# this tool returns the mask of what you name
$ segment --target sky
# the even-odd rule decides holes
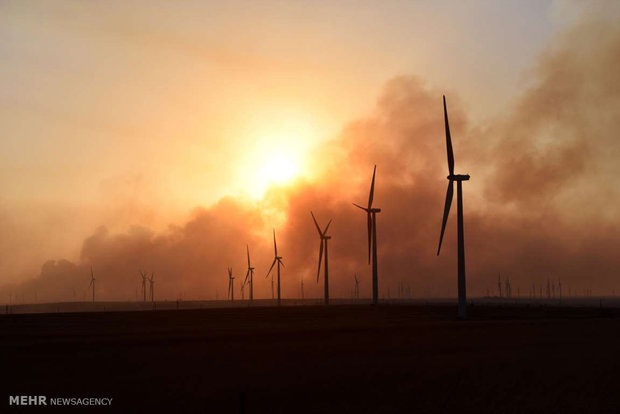
[[[617,241],[618,214],[612,207],[619,197],[613,182],[619,148],[612,138],[618,126],[619,7],[612,1],[468,1],[366,1],[158,2],[0,1],[0,129],[0,289],[4,294],[66,299],[84,294],[91,264],[97,271],[102,298],[133,299],[141,268],[156,272],[163,297],[196,296],[210,298],[226,289],[228,265],[243,274],[246,243],[254,250],[258,268],[269,268],[271,229],[277,228],[287,264],[286,294],[296,296],[300,279],[314,280],[318,242],[309,212],[312,208],[320,222],[333,218],[330,258],[336,295],[350,295],[353,272],[362,275],[362,292],[370,292],[363,215],[349,206],[366,198],[373,165],[377,164],[377,201],[385,208],[378,221],[382,291],[403,281],[419,296],[453,295],[456,288],[453,216],[448,224],[445,255],[434,257],[446,184],[441,94],[447,94],[458,170],[473,175],[465,190],[468,273],[474,294],[483,294],[501,271],[524,291],[551,278],[606,294],[614,287],[619,264],[609,247]],[[268,281],[256,281],[259,292],[267,295]]]

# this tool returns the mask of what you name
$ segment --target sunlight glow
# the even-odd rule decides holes
[[[260,172],[260,177],[264,182],[282,184],[296,177],[299,172],[299,167],[295,164],[294,155],[281,153],[280,154],[276,153],[269,159]]]
[[[267,114],[263,113],[261,119],[255,119],[251,126],[248,141],[254,143],[245,155],[247,161],[239,172],[238,181],[242,191],[254,198],[261,199],[269,187],[275,185],[287,185],[293,183],[295,179],[308,174],[307,155],[310,149],[316,142],[317,137],[311,122],[302,112],[289,111],[272,112]]]

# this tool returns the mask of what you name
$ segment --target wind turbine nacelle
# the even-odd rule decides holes
[[[374,213],[380,213],[381,211],[381,209],[379,208],[372,208],[368,211]]]
[[[454,174],[456,175],[451,175],[447,176],[448,181],[449,180],[460,181],[466,181],[470,179],[470,175],[466,174],[465,175],[459,174]]]

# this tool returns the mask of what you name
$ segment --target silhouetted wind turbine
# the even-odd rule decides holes
[[[304,299],[304,283],[303,274],[300,281],[301,287],[301,298],[303,302]]]
[[[235,279],[232,274],[232,268],[228,268],[229,283],[228,290],[228,297],[230,298],[231,302],[234,301],[234,279]]]
[[[275,229],[273,230],[274,246],[274,260],[266,276],[266,279],[273,269],[277,262],[277,304],[280,305],[281,303],[281,296],[280,273],[280,265],[284,266],[281,256],[278,256],[276,240]],[[273,287],[273,281],[272,284]]]
[[[465,264],[464,241],[463,214],[462,187],[462,182],[470,179],[469,175],[454,174],[454,159],[445,96],[444,94],[443,100],[446,140],[447,154],[449,173],[447,177],[449,184],[447,190],[439,244],[437,254],[439,255],[446,225],[453,196],[453,185],[456,180],[457,184],[457,219],[458,241],[458,315],[460,319],[466,319],[466,285]]]
[[[321,230],[312,212],[311,211],[311,215],[320,237],[320,246],[318,266],[317,273],[317,284],[319,281],[320,271],[323,254],[323,251],[325,256],[324,275],[324,300],[326,305],[330,304],[329,303],[329,289],[328,266],[328,240],[331,239],[331,236],[327,236],[327,231],[331,223],[331,219],[328,223],[324,230],[322,232]]]
[[[373,304],[378,304],[378,282],[377,259],[376,232],[376,214],[382,211],[378,208],[372,208],[372,204],[374,195],[374,189],[376,169],[376,164],[374,167],[372,179],[369,196],[368,207],[363,207],[357,204],[353,203],[353,205],[367,212],[368,247],[369,265],[371,261],[371,245],[372,247],[372,279],[373,287],[372,285]]]
[[[139,272],[142,278],[143,299],[144,302],[146,302],[146,282],[148,275],[148,274],[140,270]]]
[[[251,266],[249,250],[249,246],[246,245],[247,251],[247,255],[248,267],[245,279],[243,284],[249,283],[249,300],[253,302],[253,280],[254,270],[255,268]]]
[[[92,285],[92,301],[94,304],[95,300],[95,283],[96,279],[94,277],[92,266],[91,267],[91,278],[89,286],[89,289]]]
[[[149,277],[150,293],[151,301],[154,302],[154,272],[152,272],[150,279]]]

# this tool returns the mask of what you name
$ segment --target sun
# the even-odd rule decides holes
[[[310,179],[313,175],[312,162],[312,153],[316,145],[318,133],[315,124],[318,122],[313,115],[289,106],[282,106],[269,110],[263,109],[254,119],[250,120],[245,128],[244,144],[237,164],[235,181],[241,194],[246,195],[258,200],[264,197],[271,187],[278,187],[295,185],[300,178]]]
[[[262,181],[268,184],[280,184],[288,182],[294,179],[299,174],[300,170],[299,166],[293,158],[295,158],[294,154],[275,154],[268,158],[260,173]]]

